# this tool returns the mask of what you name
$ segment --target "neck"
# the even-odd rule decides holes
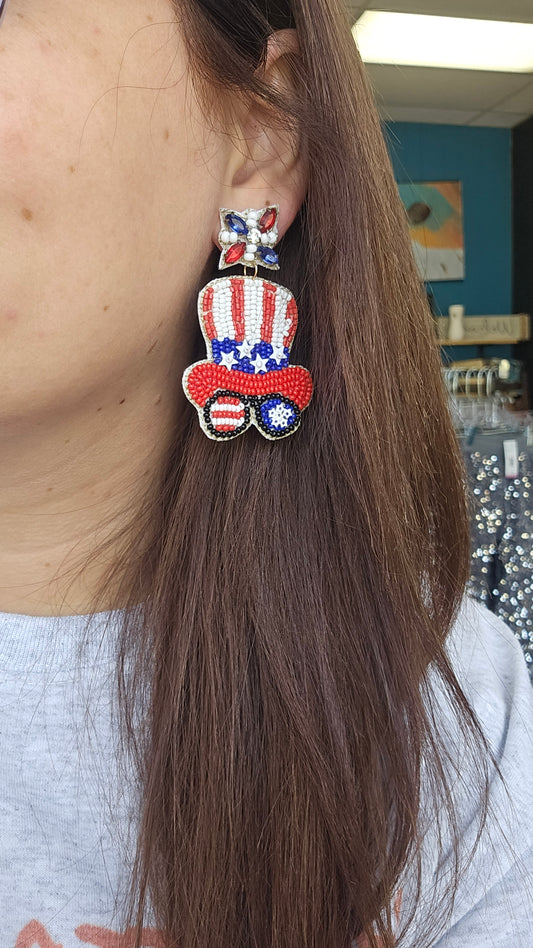
[[[42,616],[84,614],[95,609],[94,596],[106,574],[119,555],[118,538],[138,514],[143,495],[160,470],[176,420],[172,397],[162,397],[156,389],[141,392],[133,390],[107,393],[105,398],[87,398],[67,412],[50,411],[49,416],[0,420],[0,611]],[[97,604],[100,611],[122,606],[110,591],[108,599]]]

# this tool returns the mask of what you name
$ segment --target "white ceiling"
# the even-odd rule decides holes
[[[390,65],[368,64],[367,69],[374,87],[379,108],[383,118],[395,121],[400,121],[499,127],[513,127],[533,114],[533,75]],[[352,23],[366,10],[371,10],[466,17],[470,18],[504,20],[533,23],[533,0],[430,0],[347,0]]]

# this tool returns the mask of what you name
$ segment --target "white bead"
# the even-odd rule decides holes
[[[253,243],[246,245],[246,250],[248,253],[255,254],[257,250],[257,245]]]
[[[268,235],[269,243],[273,245],[277,242],[277,233],[274,231],[270,231]]]
[[[226,243],[230,242],[230,232],[227,230],[222,230],[219,238],[221,243]]]
[[[230,239],[229,237],[231,243],[235,243],[239,239],[237,234],[235,232],[231,232],[230,237]]]
[[[257,220],[259,215],[259,211],[251,209],[249,209],[248,211],[248,215],[247,224],[249,220],[255,223]]]
[[[261,242],[264,244],[268,244],[269,242],[269,236],[267,233],[263,233],[262,235],[261,233]]]
[[[253,253],[247,253],[247,251],[244,255],[244,260],[249,261],[251,261],[250,262],[254,260],[255,254]]]

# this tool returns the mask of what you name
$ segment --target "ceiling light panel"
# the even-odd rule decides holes
[[[501,72],[533,73],[533,24],[376,11],[366,11],[353,27],[353,32],[362,57],[365,62]]]

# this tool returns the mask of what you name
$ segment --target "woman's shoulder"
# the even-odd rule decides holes
[[[464,598],[447,642],[447,651],[460,685],[477,713],[483,721],[488,711],[492,710],[491,719],[496,711],[506,717],[516,711],[522,719],[524,724],[528,723],[527,715],[533,715],[533,689],[524,653],[515,635],[502,619],[490,611],[480,602],[467,595]],[[529,735],[533,720],[529,717]]]
[[[533,691],[524,654],[514,633],[505,623],[482,604],[467,596],[463,601],[447,641],[447,651],[459,685],[474,711],[492,756],[488,764],[488,811],[484,824],[478,791],[481,758],[465,732],[448,692],[435,680],[433,716],[449,765],[450,788],[455,802],[458,833],[464,854],[473,853],[463,866],[452,912],[445,931],[435,944],[435,948],[504,948],[530,948],[533,935],[533,835],[531,817],[533,806]],[[433,892],[439,878],[441,882],[453,876],[455,855],[452,840],[434,833],[431,820],[428,825],[424,888],[427,894]]]
[[[528,803],[526,838],[531,838],[530,807],[533,807],[533,689],[524,653],[515,635],[505,622],[479,602],[466,595],[447,641],[447,652],[459,685],[473,710],[493,757],[489,766],[493,775],[491,779],[491,799],[505,809],[517,801],[517,787],[520,787],[520,817],[511,823],[511,832],[514,837],[525,813],[521,803]],[[453,712],[453,703],[446,699],[441,706],[441,725],[445,734],[448,720],[458,721]],[[459,725],[459,746],[463,745],[464,733]],[[455,733],[452,725],[450,733]]]

